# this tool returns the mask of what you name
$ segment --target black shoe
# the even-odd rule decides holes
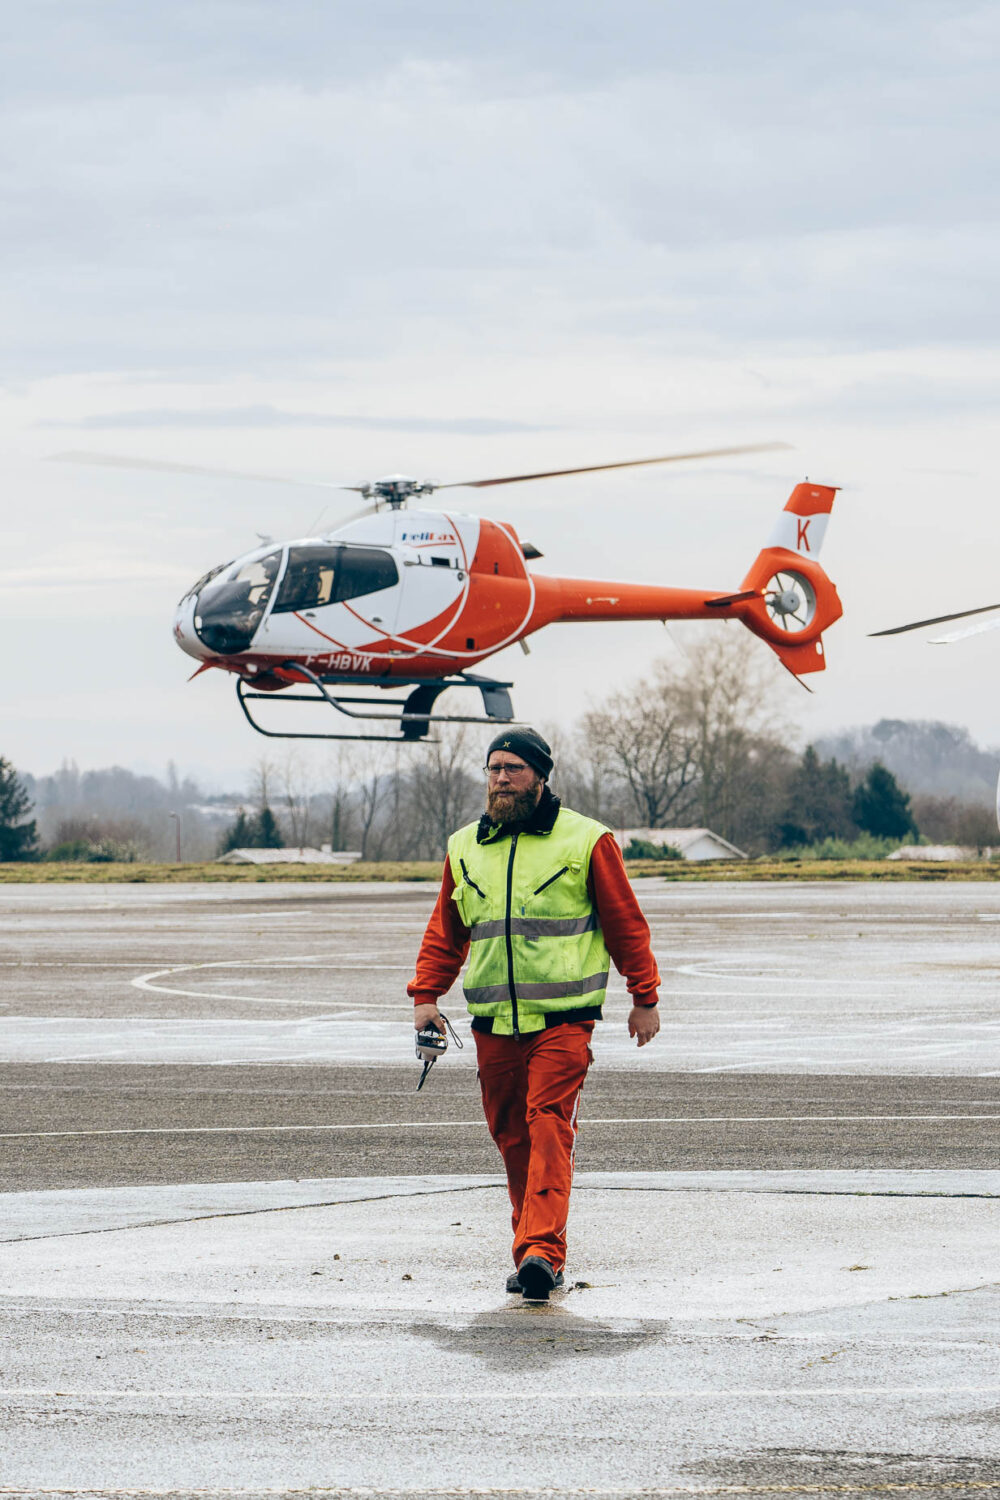
[[[519,1266],[517,1274],[520,1282],[523,1299],[528,1302],[543,1302],[548,1301],[550,1293],[558,1283],[556,1273],[550,1263],[540,1256],[526,1256]]]
[[[523,1290],[518,1272],[515,1271],[508,1276],[506,1280],[506,1292],[510,1294],[521,1295]],[[561,1270],[555,1273],[554,1289],[556,1289],[564,1287],[564,1274]]]

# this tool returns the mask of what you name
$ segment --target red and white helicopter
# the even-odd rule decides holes
[[[240,706],[254,730],[273,737],[420,741],[436,722],[513,722],[509,682],[477,675],[473,669],[492,655],[557,621],[738,619],[771,647],[796,677],[825,668],[821,633],[843,613],[835,588],[817,561],[836,488],[807,482],[796,486],[768,539],[736,590],[682,588],[539,575],[527,566],[542,555],[509,524],[453,510],[406,508],[446,488],[473,488],[759,451],[781,445],[756,445],[448,484],[393,475],[365,484],[322,487],[357,490],[368,503],[364,513],[323,534],[263,545],[208,572],[185,594],[177,609],[173,630],[180,648],[200,662],[199,672],[212,668],[234,673]],[[272,702],[321,703],[379,733],[303,733],[262,727],[250,705],[265,698]],[[439,695],[456,686],[480,691],[485,718],[433,713]],[[144,464],[109,456],[72,454],[73,461]],[[228,473],[169,463],[151,466],[174,471]],[[406,698],[386,698],[386,690],[408,688]]]

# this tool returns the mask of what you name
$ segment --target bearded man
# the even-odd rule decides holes
[[[440,892],[418,955],[415,975],[409,986],[417,1031],[430,1024],[445,1029],[437,1006],[469,956],[464,988],[476,1044],[482,1101],[488,1127],[504,1161],[512,1211],[514,1271],[506,1290],[542,1302],[563,1282],[567,1223],[581,1089],[592,1058],[590,1043],[596,1021],[601,1019],[611,959],[626,979],[632,1002],[627,1030],[641,1048],[659,1032],[657,966],[651,950],[649,928],[639,908],[613,834],[601,824],[563,807],[547,785],[554,766],[550,748],[533,729],[508,729],[495,738],[488,749],[486,812],[450,838]]]

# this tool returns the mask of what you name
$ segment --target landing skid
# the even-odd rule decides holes
[[[425,741],[432,724],[493,724],[516,722],[508,689],[512,684],[467,674],[454,677],[427,680],[415,685],[402,704],[391,705],[397,712],[366,712],[358,710],[387,706],[385,698],[345,697],[330,691],[317,675],[300,663],[284,662],[281,667],[297,672],[316,688],[319,695],[280,691],[276,693],[253,691],[244,678],[238,678],[236,686],[237,697],[245,717],[255,731],[267,737],[396,743]],[[395,734],[296,732],[265,729],[255,720],[247,703],[257,701],[324,704],[352,719],[394,725],[401,731]],[[474,687],[481,692],[485,716],[436,715],[432,711],[437,698],[446,690],[455,687]]]

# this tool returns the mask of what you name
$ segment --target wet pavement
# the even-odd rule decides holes
[[[449,1057],[436,1065],[423,1091],[415,1093],[419,1067],[373,1068],[292,1065],[248,1068],[95,1064],[0,1066],[0,1157],[4,1189],[53,1188],[419,1173],[495,1172],[499,1161],[482,1119],[474,1069]],[[589,1171],[855,1168],[981,1168],[1000,1166],[1000,1078],[749,1074],[632,1073],[596,1065],[589,1075],[581,1104],[577,1167]]]
[[[664,977],[664,1032],[640,1054],[626,1044],[624,989],[615,985],[584,1100],[566,1291],[534,1309],[502,1292],[509,1261],[505,1196],[480,1118],[471,1053],[448,1053],[418,1097],[403,990],[434,893],[430,887],[0,887],[0,1495],[242,1494],[444,1495],[921,1494],[957,1497],[1000,1491],[1000,1017],[996,1008],[1000,890],[993,886],[680,886],[639,882]]]

